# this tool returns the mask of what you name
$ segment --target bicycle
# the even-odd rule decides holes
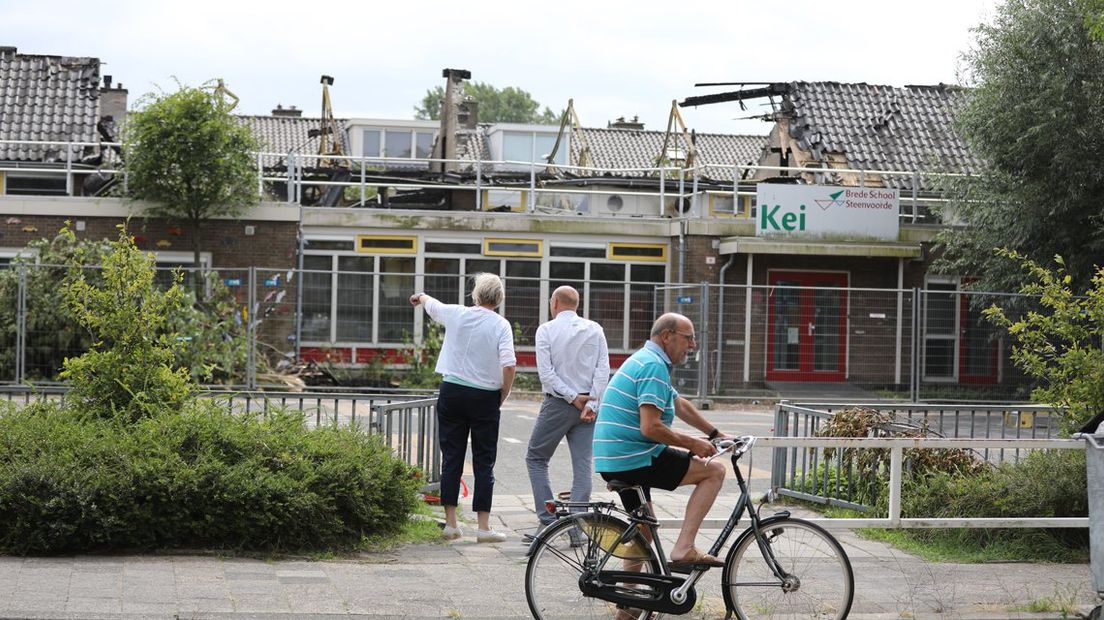
[[[591,502],[549,501],[548,508],[560,517],[536,536],[531,546],[525,584],[527,603],[535,619],[546,620],[561,618],[607,618],[652,620],[662,614],[682,615],[693,609],[697,599],[694,587],[710,566],[694,565],[676,576],[669,566],[656,530],[660,523],[649,510],[640,486],[614,481],[609,484],[610,491],[636,491],[642,501],[638,509],[628,513],[613,502]],[[751,524],[740,533],[725,557],[721,580],[727,618],[734,614],[742,620],[765,618],[846,618],[853,602],[854,580],[851,564],[841,545],[824,528],[781,511],[762,519],[758,513],[770,497],[768,493],[756,509],[737,461],[755,444],[756,436],[714,440],[719,451],[708,461],[729,452],[741,495],[709,553],[717,558],[746,511]],[[625,564],[618,570],[607,569],[607,564],[615,558]]]

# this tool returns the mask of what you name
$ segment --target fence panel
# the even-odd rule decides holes
[[[0,382],[16,382],[21,375],[22,354],[24,329],[23,325],[24,315],[22,309],[22,303],[26,278],[24,270],[8,264],[0,265]]]
[[[91,346],[91,336],[71,319],[65,305],[64,289],[61,285],[66,279],[68,270],[65,266],[42,265],[27,265],[24,299],[22,380],[42,384],[58,383],[65,358],[79,356]],[[98,267],[85,267],[81,273],[92,285],[102,281],[102,270]]]
[[[688,397],[704,398],[708,392],[708,367],[710,360],[712,339],[710,335],[708,317],[710,287],[706,285],[673,285],[669,286],[656,286],[655,291],[656,318],[666,312],[677,312],[689,318],[694,323],[696,340],[694,351],[690,354],[684,364],[675,365],[672,370],[672,382],[681,395]]]
[[[840,410],[855,407],[873,409],[890,416],[890,422],[870,431],[876,436],[888,436],[901,432],[935,438],[962,439],[1055,439],[1058,425],[1050,422],[1056,411],[1048,406],[1017,404],[993,405],[910,403],[793,403],[784,401],[775,408],[775,437],[801,438],[821,436],[833,416]],[[772,484],[781,494],[826,504],[842,506],[865,511],[876,503],[879,491],[879,478],[888,462],[875,459],[859,462],[848,451],[816,448],[775,448],[772,461]],[[1017,462],[1027,454],[1025,450],[983,447],[974,451],[974,457],[988,463]]]

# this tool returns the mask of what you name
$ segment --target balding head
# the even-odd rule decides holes
[[[570,286],[565,285],[559,287],[553,291],[550,300],[550,304],[551,316],[554,317],[563,311],[576,311],[579,303],[579,295],[576,289]]]
[[[692,327],[692,323],[688,318],[681,314],[672,312],[661,315],[653,324],[650,334],[651,339],[656,339],[665,332],[678,331],[687,326]]]

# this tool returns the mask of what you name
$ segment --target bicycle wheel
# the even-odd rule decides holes
[[[846,618],[852,605],[854,589],[853,571],[848,558],[841,545],[824,528],[796,518],[784,518],[761,527],[770,553],[787,574],[784,580],[774,575],[751,529],[744,531],[729,553],[722,574],[722,587],[726,605],[733,609],[741,620],[755,620],[767,618]]]
[[[552,524],[542,535],[542,542],[534,549],[527,566],[525,585],[527,601],[533,617],[539,620],[552,620],[562,618],[616,618],[620,620],[654,618],[646,612],[619,609],[612,603],[583,595],[578,584],[586,563],[596,564],[629,526],[626,522],[605,514],[587,513],[580,515],[571,515]],[[654,550],[638,532],[631,542],[619,545],[607,565],[608,570],[636,570],[635,565],[645,572],[660,573],[661,567]]]

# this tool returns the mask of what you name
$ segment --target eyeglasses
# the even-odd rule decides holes
[[[696,337],[693,333],[689,334],[676,331],[672,329],[672,333],[673,333],[687,339],[690,342],[696,342]]]

